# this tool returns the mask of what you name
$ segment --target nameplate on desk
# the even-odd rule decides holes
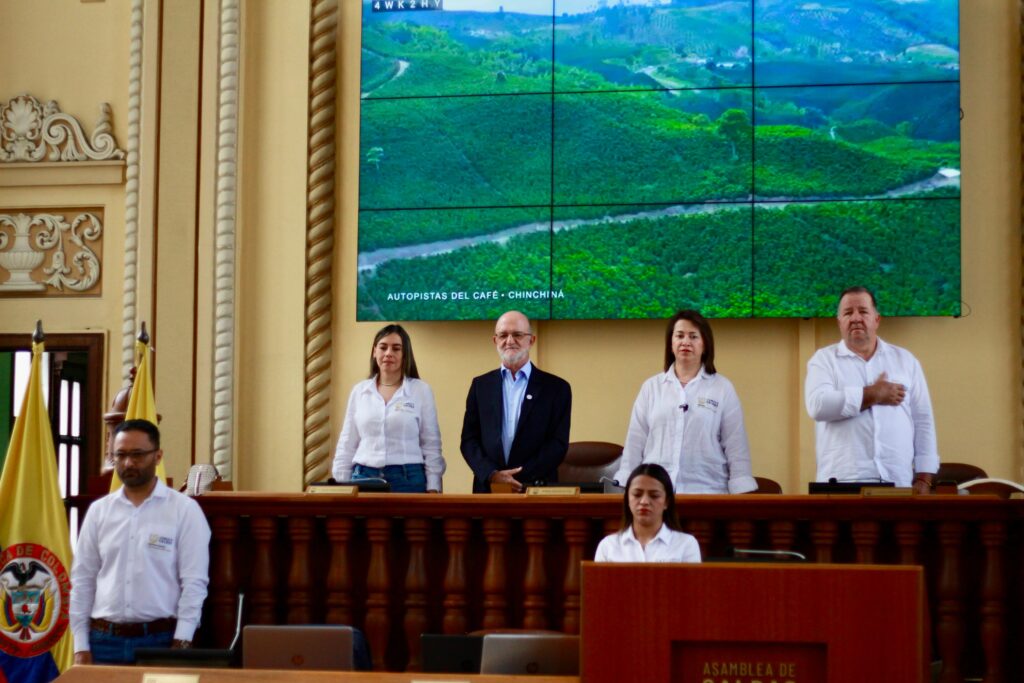
[[[339,486],[327,485],[311,485],[306,488],[306,493],[311,494],[327,494],[341,496],[354,496],[358,495],[358,487],[354,485],[343,485]]]
[[[199,674],[160,673],[144,673],[142,683],[199,683],[200,678]]]
[[[912,487],[880,487],[866,486],[861,489],[861,495],[864,497],[908,497],[914,494]]]
[[[556,496],[564,497],[569,496],[580,496],[580,491],[579,487],[571,486],[548,486],[544,487],[527,487],[526,496],[541,496],[545,497]]]

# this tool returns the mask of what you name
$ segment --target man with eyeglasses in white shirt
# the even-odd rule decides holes
[[[808,363],[805,385],[805,399],[808,413],[816,422],[817,479],[824,482],[833,477],[840,481],[887,481],[901,487],[912,487],[915,493],[928,494],[939,466],[935,426],[929,392],[921,365],[908,350],[885,342],[876,335],[881,318],[872,291],[860,286],[845,289],[840,296],[836,317],[843,340],[817,351]]]
[[[468,395],[461,439],[461,452],[474,474],[473,493],[490,492],[492,484],[506,484],[516,493],[532,484],[557,482],[557,470],[568,449],[571,409],[571,388],[565,380],[536,368],[529,359],[530,350],[536,340],[529,319],[519,311],[508,311],[498,318],[492,339],[501,360],[501,367],[473,379]]]
[[[70,625],[74,638],[75,664],[133,664],[136,647],[190,647],[207,593],[210,529],[202,510],[194,500],[170,489],[156,475],[157,464],[162,458],[159,429],[147,420],[127,420],[115,428],[113,449],[116,471],[124,486],[92,504],[84,520],[75,549],[70,606]]]

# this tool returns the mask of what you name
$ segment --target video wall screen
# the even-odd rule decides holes
[[[357,317],[361,320],[491,319],[513,307],[536,319],[663,318],[686,306],[716,318],[832,316],[838,291],[854,283],[873,287],[886,315],[959,315],[961,295],[959,8],[955,0],[363,0]]]

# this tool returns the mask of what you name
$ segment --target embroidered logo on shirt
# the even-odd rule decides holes
[[[149,535],[148,542],[149,547],[157,550],[166,551],[171,551],[174,542],[173,538],[159,535],[154,533]]]
[[[403,402],[396,403],[392,409],[396,412],[415,412],[415,406],[414,402],[410,401],[401,401]]]
[[[716,410],[719,405],[718,401],[708,397],[704,396],[698,398],[697,403],[698,407],[706,408]]]

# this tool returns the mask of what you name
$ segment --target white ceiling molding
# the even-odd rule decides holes
[[[93,134],[87,138],[79,121],[74,116],[61,112],[57,102],[52,100],[44,104],[31,95],[23,93],[0,105],[0,162],[79,161],[95,161],[118,160],[125,158],[125,152],[118,148],[111,131],[110,121],[111,111],[110,105],[105,102],[100,104],[100,116]]]
[[[93,133],[87,136],[81,123],[74,117],[61,111],[56,101],[42,102],[32,95],[23,93],[5,102],[0,102],[0,187],[17,187],[110,184],[121,184],[124,180],[124,151],[119,148],[111,132],[111,109],[108,103],[100,103],[100,114]]]

